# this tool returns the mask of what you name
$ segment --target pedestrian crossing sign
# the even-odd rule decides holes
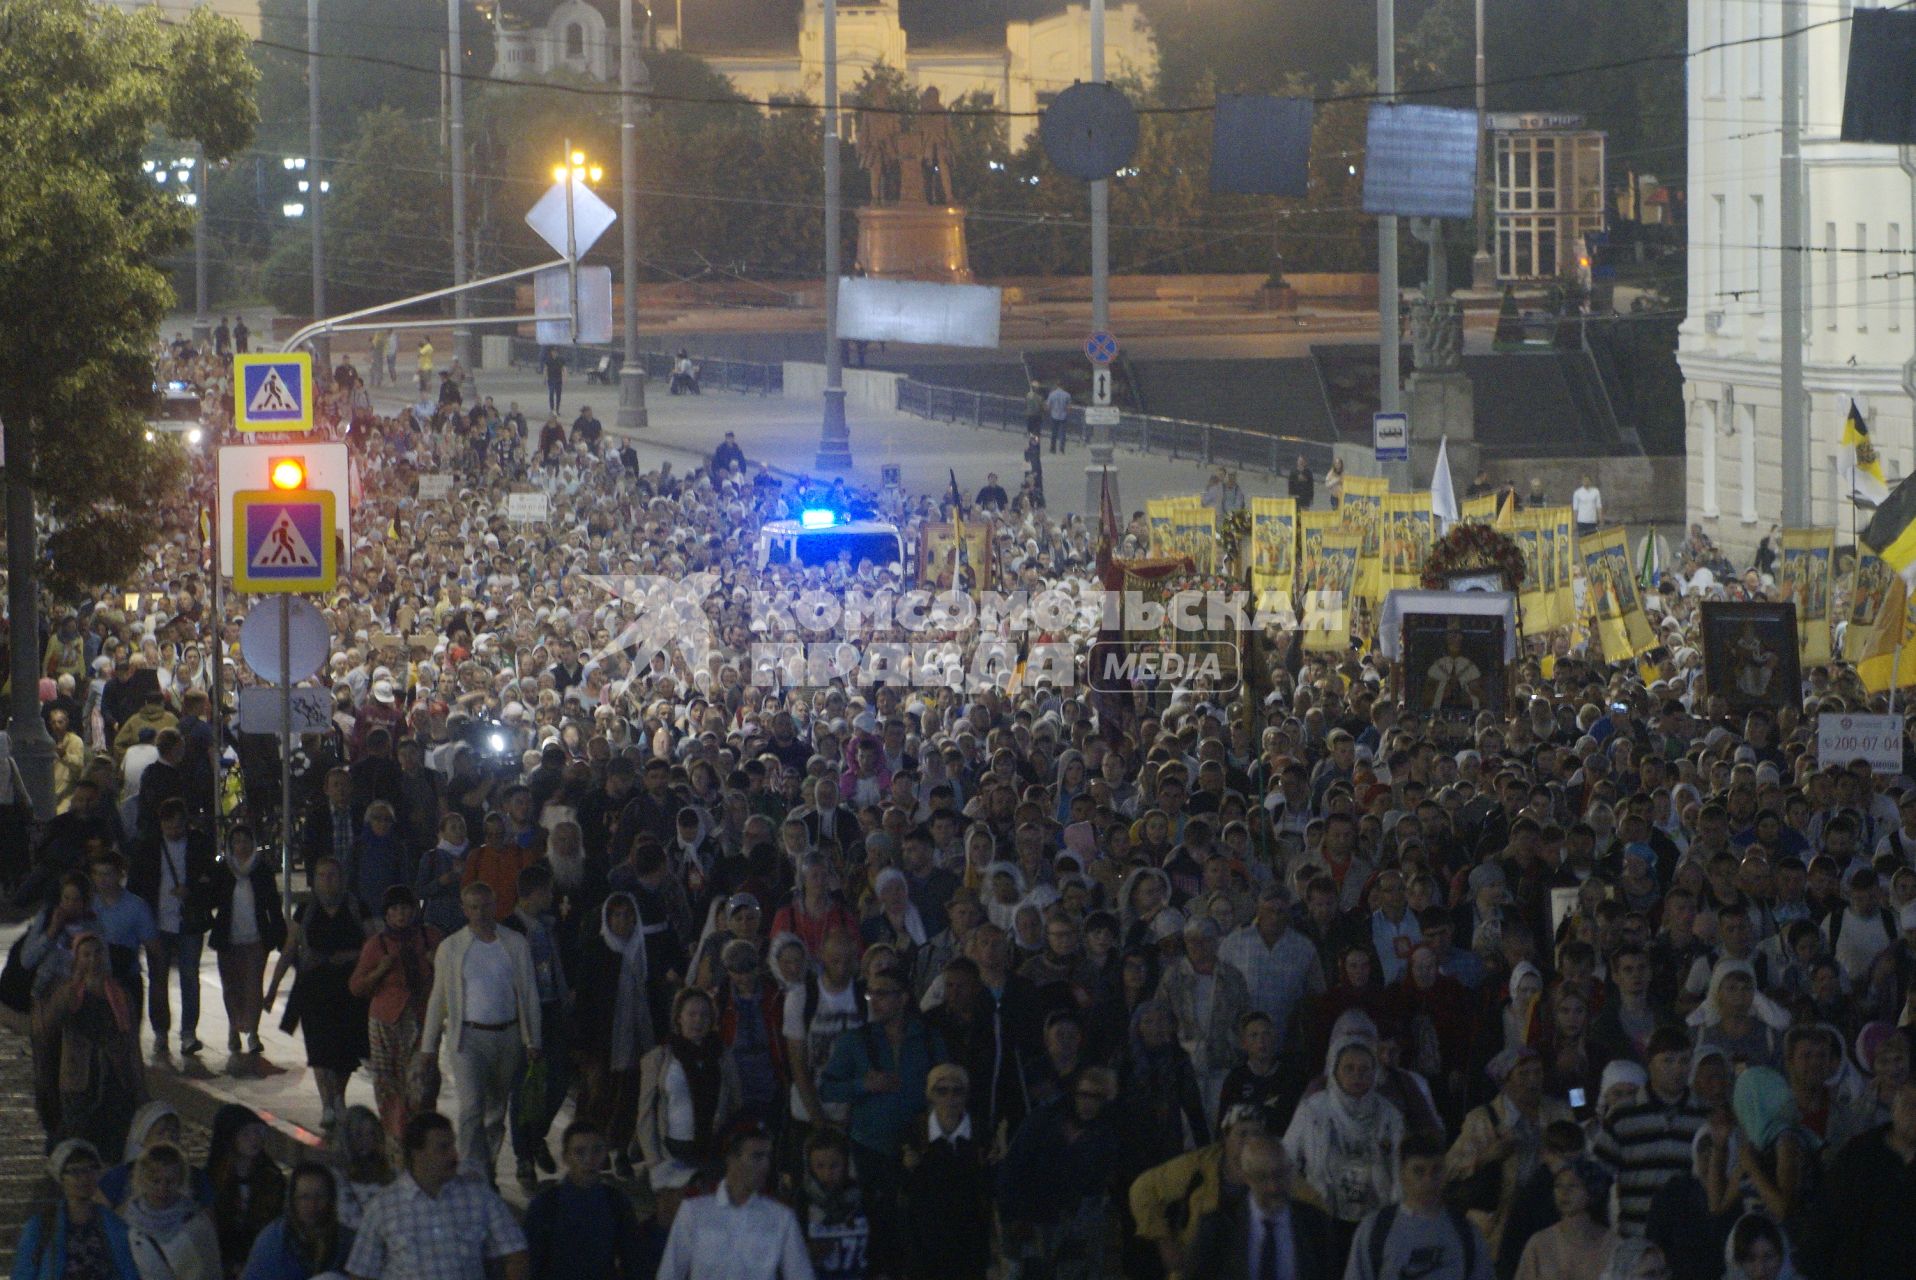
[[[235,590],[246,593],[275,592],[328,592],[337,584],[335,497],[330,491],[312,490],[294,493],[272,490],[239,491],[234,494],[234,546],[239,553],[231,571]]]
[[[314,387],[311,355],[306,353],[235,354],[234,358],[235,426],[242,432],[304,432],[312,430]]]

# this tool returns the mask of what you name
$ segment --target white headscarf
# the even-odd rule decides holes
[[[905,908],[902,926],[913,944],[920,947],[926,944],[928,936],[921,914],[909,897],[909,885],[903,872],[895,867],[887,867],[878,874],[873,883],[874,895],[879,898],[881,916],[883,912],[882,895],[887,886],[894,882],[906,889]]]
[[[622,956],[612,1019],[610,1065],[615,1070],[631,1069],[646,1051],[653,1047],[654,1037],[646,991],[648,972],[643,924],[635,896],[621,891],[610,894],[601,908],[601,938],[607,948]],[[617,900],[624,900],[634,913],[634,926],[628,939],[620,939],[609,927],[609,908]]]

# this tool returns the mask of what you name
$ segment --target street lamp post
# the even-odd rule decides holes
[[[309,140],[308,149],[310,164],[308,202],[311,221],[311,285],[313,318],[316,322],[326,317],[326,305],[324,275],[325,268],[321,205],[321,154],[319,0],[307,0]],[[315,357],[321,369],[330,368],[329,341],[322,334],[314,344]]]
[[[456,289],[468,281],[463,98],[463,40],[461,28],[461,0],[447,0],[448,42],[448,121],[452,202],[452,221],[453,283]],[[454,295],[454,355],[469,372],[474,366],[470,346],[472,330],[463,323],[470,314],[470,294],[462,290]]]
[[[1398,218],[1384,214],[1378,220],[1380,306],[1379,351],[1380,357],[1379,388],[1380,411],[1388,413],[1401,412],[1401,390],[1399,376],[1400,332],[1398,266]],[[1393,104],[1396,96],[1396,81],[1394,47],[1394,0],[1377,0],[1377,69],[1379,101]]]
[[[638,258],[637,207],[637,103],[635,99],[639,61],[633,17],[633,0],[620,0],[621,72],[621,138],[622,324],[623,358],[619,372],[620,394],[616,425],[623,434],[649,427],[645,394],[646,372],[641,365],[638,336],[637,264]]]
[[[822,0],[822,29],[824,92],[823,127],[823,156],[825,189],[824,300],[826,384],[823,395],[823,418],[815,465],[819,470],[848,471],[852,465],[838,330],[838,285],[840,270],[841,180],[839,145],[836,16],[836,0]]]
[[[1476,247],[1472,264],[1472,286],[1477,289],[1495,288],[1495,267],[1489,248],[1489,213],[1488,194],[1493,159],[1487,153],[1487,87],[1485,45],[1485,0],[1475,0],[1475,60],[1474,64],[1476,123],[1479,150],[1475,197]]]
[[[192,198],[189,202],[195,209],[194,249],[195,257],[195,317],[193,329],[194,342],[203,344],[210,338],[212,332],[208,310],[208,271],[206,225],[206,180],[203,148],[190,168],[194,188]]]

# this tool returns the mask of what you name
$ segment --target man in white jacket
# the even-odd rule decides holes
[[[476,881],[464,887],[460,901],[468,926],[447,937],[437,949],[433,984],[426,1014],[422,1050],[429,1057],[438,1055],[442,1035],[449,1037],[453,1058],[451,1070],[458,1094],[457,1125],[461,1164],[468,1173],[479,1172],[492,1184],[505,1134],[508,1102],[523,1061],[540,1057],[541,1013],[529,946],[522,934],[498,928],[494,914],[494,893],[488,884]]]

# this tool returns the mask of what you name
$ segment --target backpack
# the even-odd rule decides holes
[[[1382,1269],[1388,1237],[1400,1207],[1396,1203],[1379,1208],[1374,1218],[1368,1243],[1370,1274],[1375,1280],[1384,1280]],[[1445,1205],[1444,1211],[1462,1244],[1464,1279],[1469,1280],[1474,1275],[1477,1250],[1477,1234],[1462,1210]]]

